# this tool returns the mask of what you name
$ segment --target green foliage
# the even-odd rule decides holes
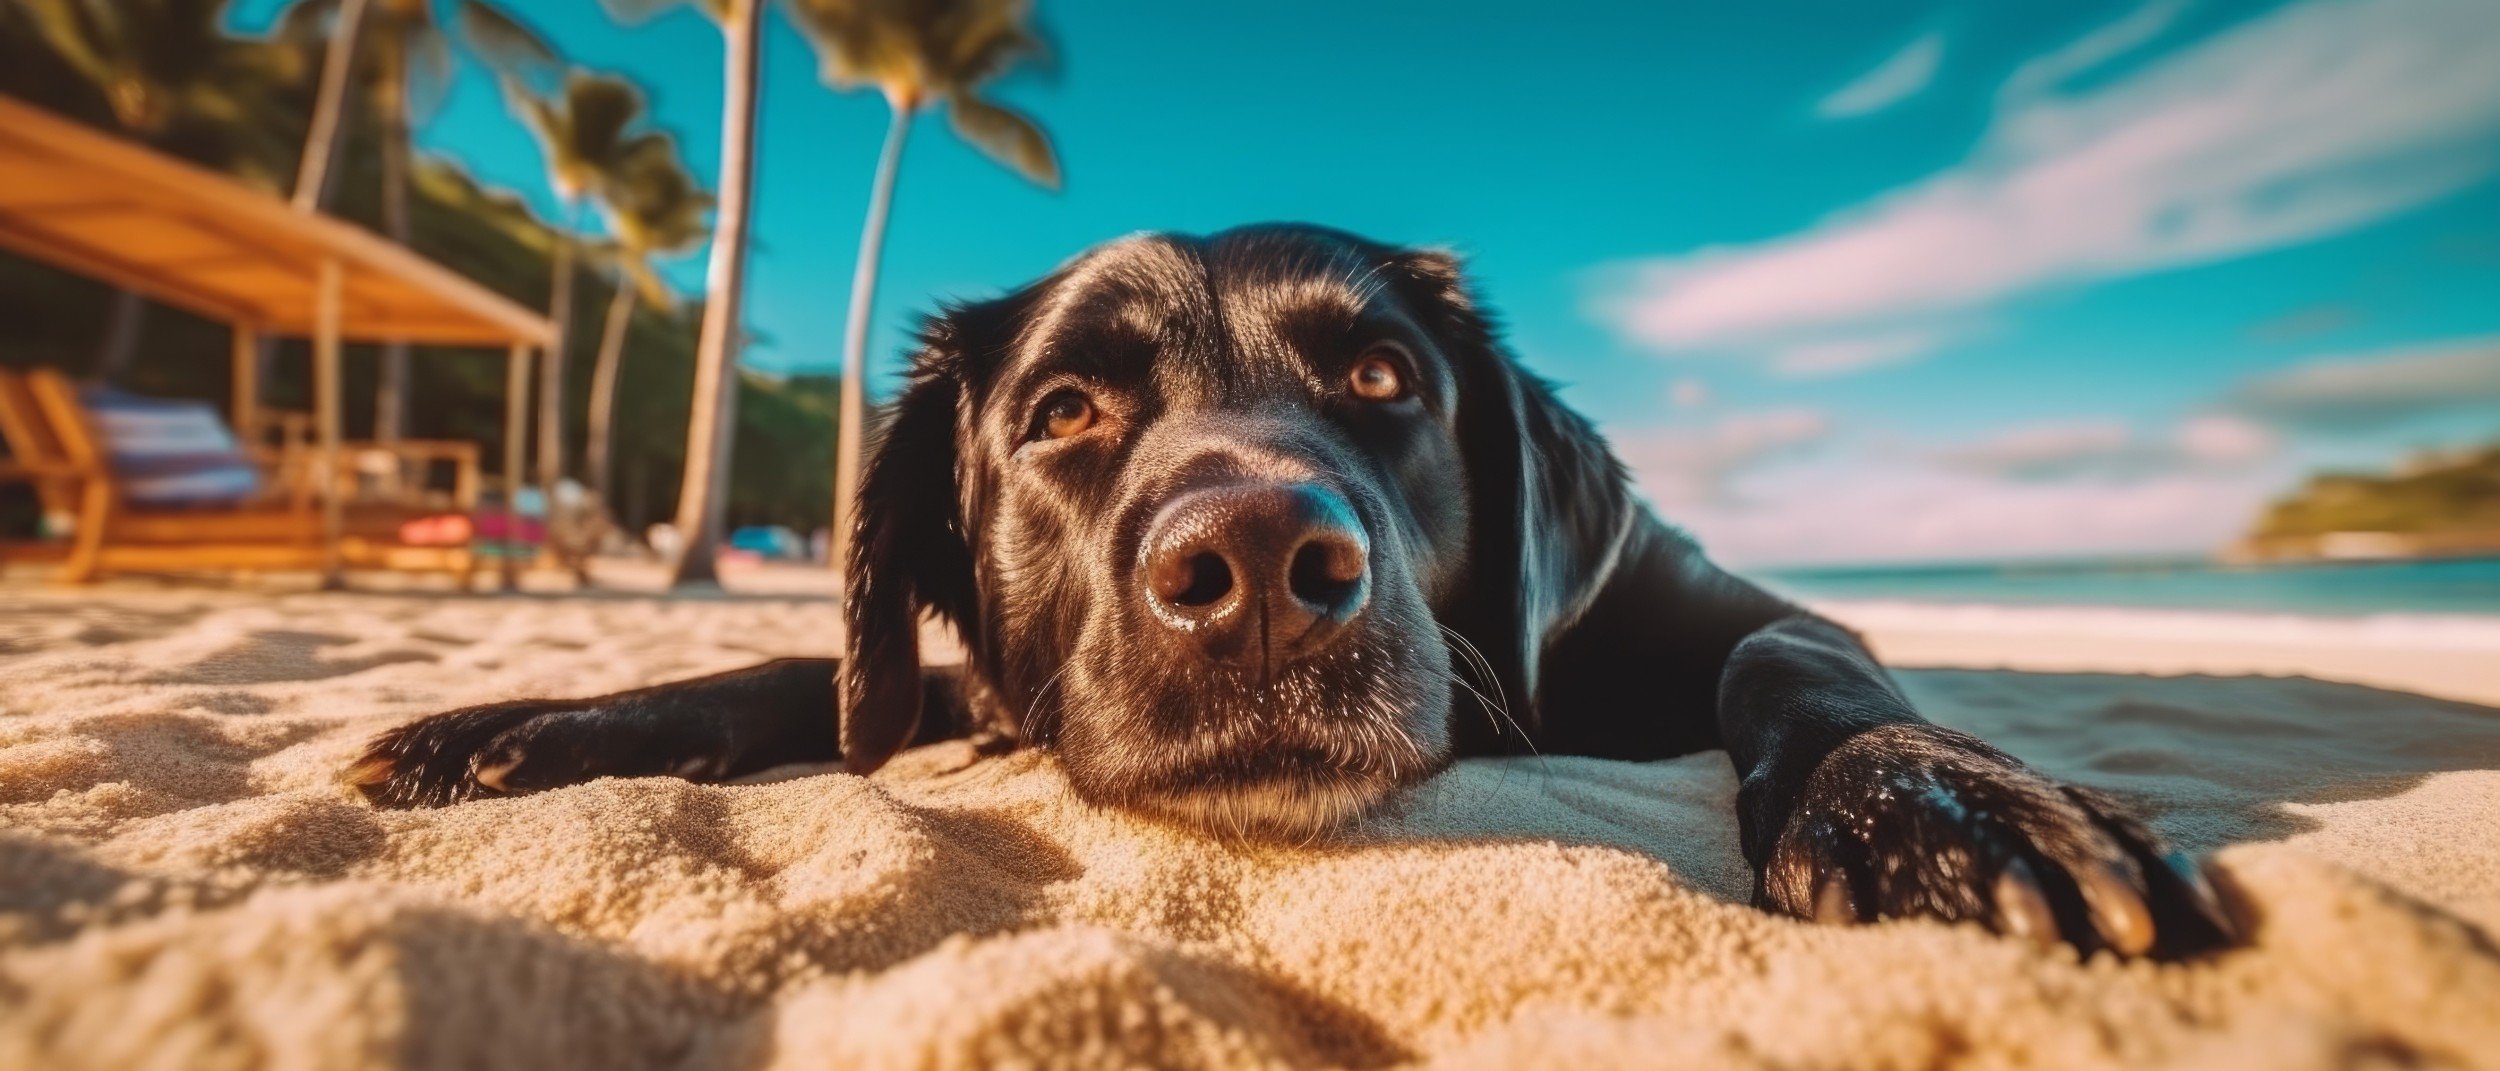
[[[638,310],[630,325],[616,414],[617,504],[623,522],[637,526],[671,515],[680,480],[699,302]],[[817,380],[784,381],[749,373],[742,377],[737,461],[730,485],[730,524],[786,524],[805,532],[826,524],[833,422],[831,392]],[[454,161],[430,157],[416,167],[411,200],[414,250],[531,308],[547,304],[555,235],[517,196],[481,186]],[[233,117],[239,128],[223,131],[199,118],[175,124],[210,136],[172,136],[158,147],[276,192],[302,143],[318,68],[287,62],[255,42],[218,37],[264,59],[224,91],[265,101]],[[112,291],[104,285],[0,253],[0,364],[89,370]],[[408,436],[468,439],[485,445],[490,467],[501,457],[503,369],[499,352],[420,349],[412,362]],[[225,327],[161,307],[150,315],[138,358],[121,383],[146,394],[226,402],[230,369]],[[0,0],[0,91],[112,130],[119,124],[100,90],[32,31],[23,0]],[[332,213],[379,231],[379,125],[361,113],[350,119]],[[301,344],[282,345],[266,397],[279,408],[307,408],[310,361]],[[371,349],[350,346],[347,360],[348,435],[368,436],[375,363]],[[702,196],[689,177],[678,197],[671,222],[653,224],[652,250],[663,255],[685,248],[684,225],[700,226],[702,209],[681,202]],[[578,445],[591,362],[575,361],[569,367],[567,441]],[[614,293],[598,279],[575,287],[575,322],[594,323]]]
[[[411,112],[420,115],[430,112],[446,89],[451,75],[453,41],[438,17],[434,0],[369,0],[359,31],[356,79],[363,92],[378,98],[404,96]],[[548,45],[514,17],[484,0],[460,0],[454,10],[466,52],[500,77],[517,78],[537,88],[555,85],[562,67]],[[295,62],[308,71],[317,71],[343,0],[295,0],[283,12],[272,35],[274,43],[295,53]],[[387,107],[388,99],[376,99],[374,108]]]
[[[2254,532],[2258,539],[2311,536],[2340,532],[2383,532],[2422,535],[2500,532],[2500,443],[2451,456],[2422,458],[2393,475],[2326,473],[2312,477],[2300,491],[2271,505]]]
[[[0,64],[0,69],[57,81],[82,117],[107,116],[125,134],[152,145],[183,151],[230,169],[260,174],[270,158],[284,152],[284,142],[270,140],[260,117],[270,111],[283,86],[305,75],[296,53],[267,42],[234,38],[220,28],[223,0],[0,0],[0,35],[14,39],[0,57],[27,60],[40,53],[42,70],[23,71],[17,63]]]
[[[644,117],[644,96],[632,83],[614,76],[577,71],[567,75],[561,94],[540,96],[515,77],[501,80],[512,107],[536,137],[547,160],[550,180],[559,196],[569,202],[584,196],[604,196],[610,175],[620,173],[627,159],[667,147],[666,136],[637,129]]]
[[[641,137],[626,149],[607,177],[601,203],[614,239],[612,254],[637,287],[641,300],[665,309],[675,306],[675,297],[649,266],[651,258],[683,255],[702,245],[709,232],[708,215],[714,201],[686,167],[672,139],[663,133]]]

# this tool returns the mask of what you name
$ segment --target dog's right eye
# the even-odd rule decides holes
[[[1403,363],[1407,358],[1404,348],[1389,342],[1381,342],[1369,348],[1348,373],[1348,389],[1357,398],[1370,402],[1386,402],[1395,401],[1407,395]]]
[[[1090,398],[1083,393],[1064,389],[1044,399],[1034,422],[1033,438],[1063,439],[1083,433],[1097,423],[1097,410]]]

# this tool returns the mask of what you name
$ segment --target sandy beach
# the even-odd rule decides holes
[[[87,591],[0,586],[0,1067],[636,1067],[1280,1066],[2163,1067],[2500,1066],[2500,618],[2345,619],[1847,604],[1826,608],[1865,633],[1935,720],[1977,732],[2055,773],[2138,800],[2183,847],[2214,852],[2252,944],[2191,965],[2086,961],[1942,924],[1811,927],[1748,909],[1722,754],[1635,765],[1560,758],[1464,762],[1342,840],[1292,849],[1215,842],[1078,804],[1047,756],[923,748],[871,780],[802,768],[734,787],[622,779],[430,812],[378,812],[333,782],[335,770],[374,731],[437,709],[517,695],[595,693],[836,646],[836,615],[804,575],[732,577],[751,592],[702,601],[625,593],[471,596],[413,591],[332,595],[127,584]]]

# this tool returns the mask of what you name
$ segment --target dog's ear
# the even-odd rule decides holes
[[[847,576],[847,655],[840,669],[840,750],[846,769],[863,774],[877,769],[912,740],[922,718],[923,689],[918,640],[922,614],[934,611],[968,636],[974,581],[958,491],[958,422],[965,395],[965,310],[956,310],[929,323],[905,388],[892,407],[858,490],[856,521]]]
[[[1609,579],[1636,511],[1622,465],[1587,420],[1561,403],[1548,383],[1520,366],[1499,340],[1497,326],[1471,296],[1459,260],[1444,251],[1400,251],[1389,261],[1402,286],[1459,372],[1458,436],[1471,490],[1467,588],[1449,622],[1487,655],[1516,720],[1535,728],[1540,660],[1550,641],[1579,616]]]

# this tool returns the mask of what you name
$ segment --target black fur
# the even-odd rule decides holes
[[[980,731],[1054,750],[1078,793],[1094,801],[1234,835],[1311,834],[1356,817],[1455,757],[1537,751],[1641,761],[1724,747],[1742,778],[1737,817],[1764,907],[1838,922],[1915,915],[1983,921],[2005,932],[2128,953],[2184,954],[2225,943],[2231,927],[2199,873],[2103,796],[2050,781],[1976,739],[1923,722],[1855,637],[1725,572],[1633,498],[1620,464],[1594,429],[1508,354],[1452,259],[1312,227],[1272,226],[1198,237],[1144,236],[1102,246],[1006,299],[952,309],[932,322],[863,482],[843,662],[794,662],[593,700],[499,704],[429,718],[384,736],[350,774],[378,803],[429,806],[625,773],[726,777],[777,762],[834,759],[867,773],[907,745]],[[1300,616],[1314,546],[1360,546],[1353,600],[1324,619]],[[960,676],[921,668],[916,631],[925,613],[953,627],[968,652]],[[1375,357],[1398,370],[1394,399],[1351,392],[1349,376]],[[1054,399],[1086,399],[1081,431],[1045,434]],[[1197,573],[1152,579],[1173,562],[1216,570],[1202,604]]]

